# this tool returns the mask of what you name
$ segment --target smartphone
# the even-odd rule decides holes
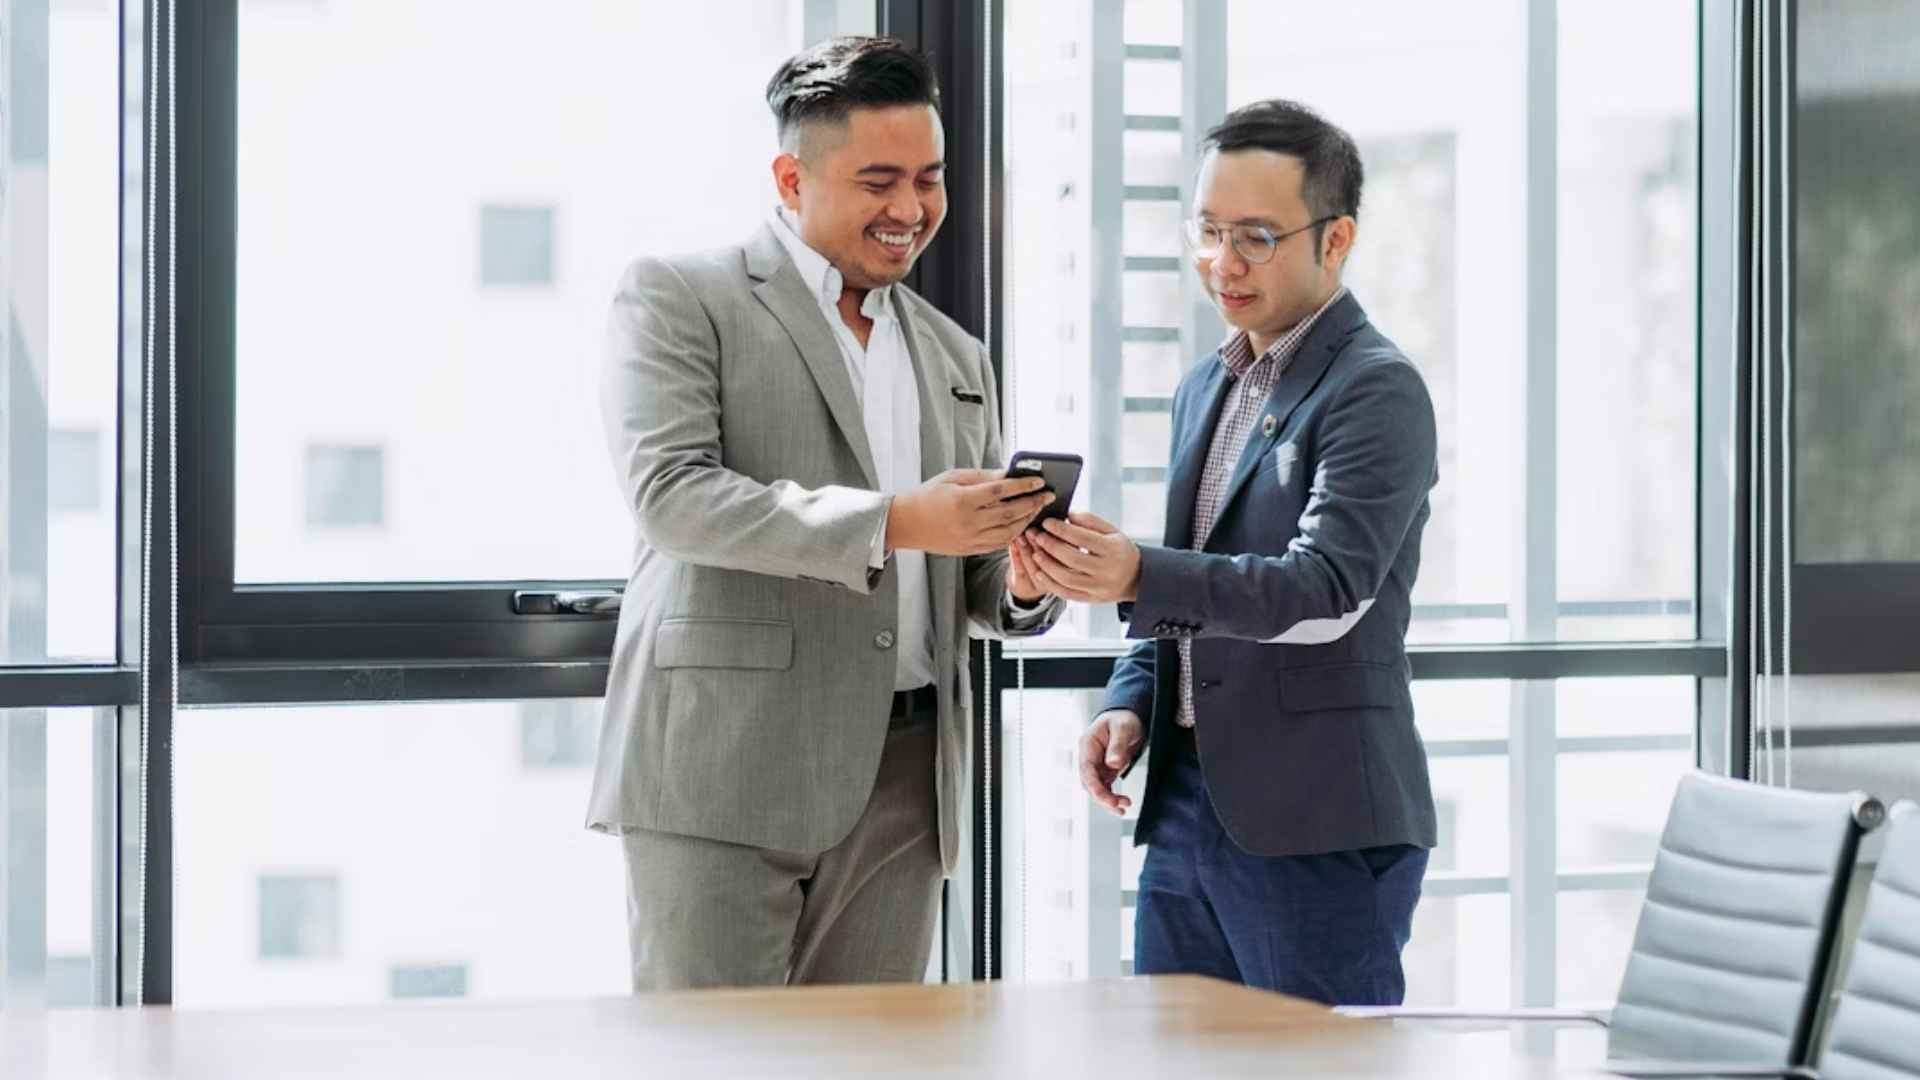
[[[1039,475],[1046,481],[1045,489],[1055,495],[1055,501],[1043,508],[1030,527],[1036,527],[1043,521],[1050,518],[1064,520],[1067,516],[1083,465],[1083,459],[1077,454],[1034,452],[1017,452],[1011,457],[1007,475],[1011,478]]]

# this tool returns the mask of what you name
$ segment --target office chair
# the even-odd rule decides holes
[[[1671,1078],[1711,1076],[1750,1078],[1786,1077],[1807,1080],[1920,1080],[1920,805],[1904,801],[1891,809],[1885,847],[1872,885],[1818,1069],[1706,1071],[1663,1066],[1636,1067],[1621,1063],[1625,1076]]]
[[[1607,1028],[1609,1062],[1727,1064],[1734,1070],[1755,1069],[1772,1075],[1808,1064],[1860,838],[1884,819],[1884,806],[1865,794],[1821,794],[1766,787],[1695,771],[1681,779],[1662,835],[1617,1003],[1609,1015],[1568,1010],[1530,1009],[1497,1011],[1409,1008],[1345,1008],[1346,1015],[1397,1019],[1601,1024]]]

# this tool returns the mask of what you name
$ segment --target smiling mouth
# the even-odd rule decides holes
[[[875,228],[867,230],[867,235],[893,254],[904,254],[910,251],[923,227],[916,227],[907,229],[893,230]]]

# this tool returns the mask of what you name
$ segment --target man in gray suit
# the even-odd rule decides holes
[[[588,825],[623,837],[634,989],[920,979],[928,965],[942,877],[960,851],[969,759],[968,625],[989,636],[1041,633],[1062,607],[1010,567],[1006,547],[1050,499],[1037,478],[1004,478],[994,377],[983,345],[901,283],[944,219],[943,137],[933,76],[923,57],[890,39],[838,38],[791,58],[766,90],[781,141],[772,169],[780,205],[746,244],[678,258],[641,258],[625,274],[613,304],[602,398],[608,441],[639,536],[611,663]]]
[[[1118,601],[1138,645],[1115,665],[1103,709],[1079,741],[1082,785],[1116,813],[1129,805],[1111,786],[1147,743],[1150,767],[1135,841],[1149,845],[1138,892],[1135,972],[1198,972],[1337,1004],[1399,1004],[1405,992],[1401,958],[1436,827],[1425,756],[1414,722],[1405,639],[1436,460],[1435,418],[1421,375],[1371,323],[1340,277],[1356,235],[1363,170],[1351,138],[1306,108],[1273,100],[1236,110],[1209,134],[1187,233],[1196,271],[1233,333],[1185,375],[1174,398],[1165,547],[1138,547],[1100,519],[1080,514],[1016,545],[1015,558],[1046,589],[1074,600]]]

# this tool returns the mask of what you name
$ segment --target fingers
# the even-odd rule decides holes
[[[1101,759],[1104,755],[1104,740],[1099,733],[1104,733],[1104,726],[1097,726],[1081,737],[1080,778],[1083,787],[1091,797],[1117,814],[1123,813],[1130,800],[1113,792],[1111,785],[1116,770],[1102,768]]]
[[[1043,525],[1047,532],[1079,548],[1092,549],[1103,544],[1107,535],[1058,519],[1051,519]],[[1070,514],[1069,518],[1077,515]]]
[[[1041,554],[1052,559],[1074,573],[1090,576],[1097,574],[1103,559],[1099,556],[1083,550],[1072,543],[1051,535],[1050,530],[1029,534],[1030,541]],[[1043,524],[1048,530],[1058,521],[1051,519]]]
[[[1041,584],[1043,580],[1030,547],[1022,543],[1017,536],[1008,546],[1019,572],[1030,586],[1041,591],[1046,591]]]
[[[1068,515],[1068,520],[1072,523],[1098,533],[1111,535],[1120,533],[1119,528],[1097,515],[1089,512],[1073,512]]]
[[[1065,582],[1087,585],[1092,575],[1086,567],[1068,559],[1063,553],[1064,546],[1057,541],[1029,530],[1021,535],[1021,540],[1025,542],[1036,566],[1053,577]],[[1075,551],[1072,556],[1075,561],[1086,558]]]
[[[986,546],[989,550],[1010,545],[1025,533],[1031,520],[1031,514],[1026,514],[990,526],[979,536],[980,542]]]
[[[988,474],[993,478],[991,483],[978,483],[973,485],[983,490],[975,492],[979,499],[979,505],[986,506],[1019,496],[1041,491],[1046,487],[1045,477],[1035,476],[999,479],[999,474]]]
[[[1091,797],[1117,814],[1124,813],[1126,800],[1113,792],[1098,763],[1082,761],[1079,777],[1083,787]]]
[[[1099,598],[1086,588],[1058,577],[1041,562],[1036,561],[1034,565],[1033,579],[1037,586],[1051,594],[1069,600],[1081,603],[1091,604],[1099,602]]]
[[[1018,591],[1024,594],[1030,594],[1037,590],[1030,559],[1016,539],[1005,545],[1009,558],[1009,587],[1018,586]]]
[[[1040,555],[1024,534],[1015,543],[1021,547],[1028,562],[1028,574],[1035,587],[1050,594],[1081,602],[1092,602],[1089,594],[1053,576],[1042,562]]]
[[[970,541],[964,541],[967,555],[985,554],[1013,545],[1026,531],[1026,520],[1018,519],[1011,522],[988,527],[985,531],[974,534]]]
[[[1099,740],[1105,747],[1106,765],[1117,772],[1126,768],[1134,759],[1144,739],[1143,725],[1136,713],[1126,709],[1108,709],[1099,714],[1089,732],[1102,731],[1102,736]]]
[[[1050,492],[1038,492],[1019,497],[1007,502],[992,502],[985,505],[986,512],[993,515],[998,525],[1019,521],[1023,526],[1043,509],[1054,502],[1055,496]]]

